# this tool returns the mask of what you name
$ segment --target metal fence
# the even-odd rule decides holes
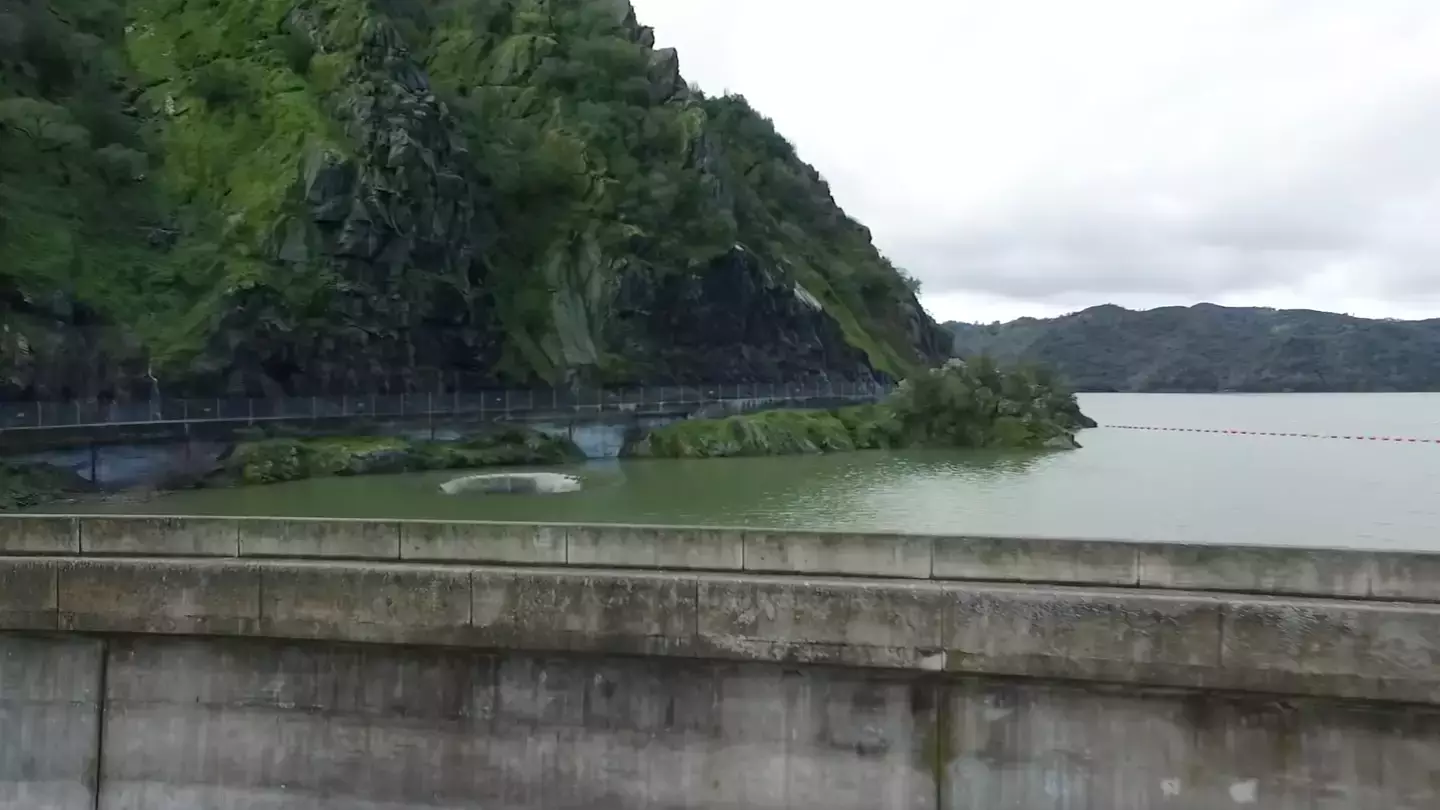
[[[872,401],[887,395],[889,388],[873,383],[817,381],[792,383],[720,384],[701,386],[658,386],[617,389],[562,389],[558,388],[274,398],[160,399],[122,403],[103,403],[90,401],[0,403],[0,430],[29,430],[77,427],[220,422],[242,423],[350,418],[405,418],[425,416],[492,415],[499,417],[551,412],[569,414],[661,410],[672,407],[737,402],[757,405],[825,399]]]

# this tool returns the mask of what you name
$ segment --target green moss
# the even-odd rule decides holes
[[[372,0],[54,0],[11,8],[26,42],[0,49],[0,288],[17,287],[27,301],[69,296],[97,313],[84,321],[112,324],[129,336],[121,358],[152,369],[175,389],[233,364],[233,347],[252,340],[278,356],[314,356],[316,347],[389,340],[413,325],[454,320],[478,331],[497,323],[498,351],[486,371],[517,380],[622,377],[668,347],[630,345],[614,307],[621,281],[690,272],[742,244],[754,250],[774,280],[802,284],[876,368],[901,377],[916,366],[911,293],[862,228],[839,211],[823,180],[743,98],[707,98],[658,75],[654,57],[616,4],[561,0],[539,2]],[[374,274],[320,249],[323,228],[310,226],[301,182],[310,159],[321,154],[354,163],[367,213],[409,238],[417,235],[408,221],[475,209],[444,268],[403,266]],[[377,105],[410,95],[418,67],[437,100],[371,118]],[[411,148],[427,151],[424,168],[389,177]],[[408,45],[377,58],[363,43],[371,38]],[[0,344],[0,380],[24,352]]]
[[[571,441],[518,427],[502,427],[468,436],[457,442],[414,442],[398,437],[330,437],[310,439],[281,438],[238,443],[214,483],[265,484],[328,476],[343,476],[499,466],[555,465],[584,458]]]
[[[247,484],[266,484],[297,480],[308,476],[306,452],[303,441],[288,439],[276,439],[264,441],[238,444],[226,464],[226,469],[239,482]]]
[[[71,471],[44,464],[23,464],[0,461],[0,512],[33,507],[63,499],[70,495],[92,490],[90,483]]]
[[[656,429],[629,449],[628,455],[664,458],[691,458],[824,453],[855,450],[857,446],[846,425],[834,412],[778,410],[714,420],[687,420]]]
[[[879,404],[871,404],[838,409],[835,414],[852,438],[857,448],[870,449],[881,449],[899,447],[904,444],[903,427],[895,415],[893,409]]]
[[[906,381],[887,402],[825,411],[771,411],[711,420],[687,420],[656,429],[627,446],[625,454],[638,457],[691,458],[819,453],[920,446],[1012,449],[1077,448],[1072,432],[1092,423],[1082,415],[1072,393],[1054,385],[1048,375],[1026,368],[1004,371],[987,361],[970,365],[956,362]]]

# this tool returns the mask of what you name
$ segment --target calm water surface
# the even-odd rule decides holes
[[[437,487],[456,473],[324,479],[245,489],[177,493],[146,504],[86,505],[86,512],[479,519],[710,524],[954,533],[1029,534],[1190,542],[1440,549],[1440,445],[1248,436],[1200,435],[1101,428],[1082,433],[1080,451],[1041,453],[935,451],[744,459],[597,462],[573,468],[586,479],[586,492],[551,497],[442,495]],[[1083,408],[1103,424],[1440,438],[1440,394],[1317,395],[1082,395]]]

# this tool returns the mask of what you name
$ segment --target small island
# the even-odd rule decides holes
[[[635,435],[624,447],[621,457],[665,459],[804,454],[915,447],[947,448],[1076,449],[1075,432],[1096,424],[1080,411],[1075,395],[1044,368],[1026,366],[1004,369],[986,357],[952,361],[904,381],[883,402],[821,410],[776,409],[715,419],[688,419]],[[190,488],[262,485],[320,477],[450,470],[555,466],[582,461],[585,455],[568,438],[521,425],[498,424],[452,441],[419,441],[396,435],[342,436],[258,436],[235,441],[212,467],[156,485],[153,492]],[[0,510],[20,509],[95,492],[95,487],[73,472],[45,464],[0,463]]]
[[[1080,411],[1075,395],[1045,368],[1024,366],[1006,370],[984,356],[968,360],[955,360],[905,381],[884,402],[829,410],[775,410],[718,419],[689,419],[650,432],[627,446],[624,456],[656,458],[696,458],[795,454],[914,447],[1046,449],[1077,449],[1076,431],[1097,425]]]

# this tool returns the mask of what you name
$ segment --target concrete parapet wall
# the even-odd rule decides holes
[[[528,651],[579,651],[747,661],[814,663],[900,670],[1059,678],[1138,685],[1236,689],[1274,693],[1440,704],[1440,605],[1111,588],[911,580],[420,563],[227,558],[0,557],[0,630],[214,636],[429,645]]]
[[[47,639],[0,635],[0,810],[93,810],[99,763],[98,739],[103,691],[103,642],[85,638]]]
[[[797,810],[1154,810],[1171,807],[1189,810],[1434,810],[1440,800],[1440,708],[1186,689],[1116,687],[1040,680],[783,664],[259,640],[148,636],[42,638],[0,633],[0,810],[396,810],[400,808],[546,810],[627,810],[631,808]]]
[[[11,516],[0,516],[0,555],[158,556],[325,559],[562,566],[954,581],[984,581],[1440,603],[1440,554],[1312,548],[1188,545],[1046,538],[938,536],[693,527],[267,518]]]

